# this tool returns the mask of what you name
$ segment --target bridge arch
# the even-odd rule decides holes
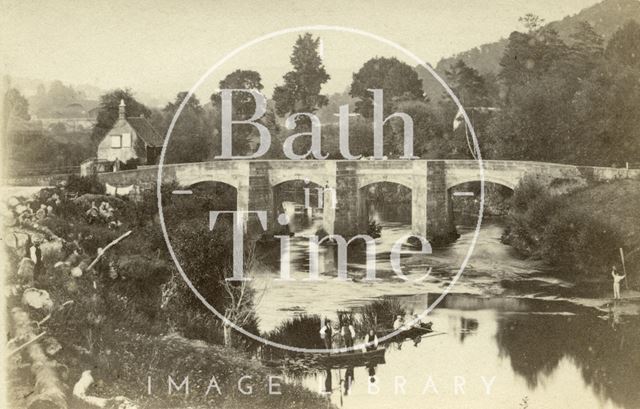
[[[358,176],[358,182],[357,186],[358,190],[360,190],[371,185],[379,183],[392,183],[400,185],[405,187],[409,189],[413,192],[414,188],[414,184],[411,176],[399,175],[377,175],[366,175]]]
[[[270,172],[269,177],[270,186],[275,187],[281,185],[288,182],[299,181],[303,181],[308,180],[310,185],[314,184],[318,186],[323,187],[327,184],[328,180],[321,175],[299,174],[283,172]]]
[[[473,182],[481,182],[481,178],[477,175],[467,175],[460,177],[447,177],[446,185],[446,189],[449,190],[463,184]],[[485,183],[492,183],[504,186],[512,190],[514,190],[519,182],[519,180],[505,178],[490,174],[485,173],[484,178]]]
[[[180,184],[185,187],[192,187],[203,184],[208,183],[218,183],[233,187],[237,191],[240,186],[238,179],[233,177],[222,175],[211,176],[207,175],[208,176],[203,176],[195,177],[191,179],[184,179],[180,181]]]
[[[358,196],[359,210],[362,226],[367,226],[371,218],[372,209],[374,212],[382,210],[382,217],[389,209],[385,207],[393,202],[393,208],[401,208],[403,204],[410,206],[408,212],[409,216],[408,220],[402,216],[402,213],[393,215],[387,214],[397,221],[411,224],[413,216],[411,211],[415,194],[414,189],[409,185],[386,180],[387,181],[373,182],[365,185],[358,188]],[[384,196],[379,196],[379,191],[371,191],[374,186],[381,189],[383,194],[389,191],[391,186],[395,187],[394,196],[391,201],[385,200]],[[402,202],[402,197],[408,193],[408,197],[405,196],[406,201]],[[376,209],[374,203],[381,205],[382,207]],[[371,193],[376,193],[373,197],[369,197]],[[373,203],[369,202],[370,198],[374,199]]]

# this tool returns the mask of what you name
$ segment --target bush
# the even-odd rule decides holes
[[[620,233],[612,226],[599,220],[596,216],[581,211],[579,206],[574,206],[570,198],[552,195],[534,179],[525,178],[517,187],[512,198],[512,206],[508,220],[508,227],[503,237],[503,241],[513,246],[524,255],[537,257],[545,260],[566,272],[592,275],[601,274],[618,261],[618,248],[623,246],[623,240]]]
[[[104,194],[106,190],[105,185],[98,180],[97,175],[86,176],[70,175],[67,180],[67,183],[66,187],[69,192],[74,193],[81,195],[89,193],[94,194]]]
[[[612,265],[618,263],[618,248],[622,247],[622,240],[619,234],[611,227],[585,214],[575,213],[571,208],[565,207],[552,217],[545,226],[541,241],[539,252],[550,260],[552,264],[559,266],[566,270],[580,272],[590,275],[600,274],[604,271],[608,271]]]

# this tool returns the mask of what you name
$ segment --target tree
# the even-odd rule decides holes
[[[328,103],[328,97],[320,94],[321,88],[330,78],[325,69],[318,51],[320,39],[314,38],[309,32],[299,36],[294,46],[290,61],[293,67],[293,71],[289,71],[283,76],[284,84],[274,88],[273,99],[276,105],[276,111],[278,115],[283,116],[301,112],[312,113]]]
[[[8,164],[8,159],[13,150],[12,142],[12,137],[7,133],[10,129],[10,123],[17,119],[27,121],[30,119],[29,110],[29,105],[27,100],[16,88],[9,88],[4,96],[2,109],[2,145],[4,169],[2,170],[7,170]]]
[[[548,71],[555,63],[566,55],[567,47],[554,29],[541,26],[542,20],[533,15],[527,15],[521,19],[528,29],[528,33],[512,32],[500,62],[501,70],[499,76],[508,90],[514,85],[525,83],[539,77]]]
[[[484,106],[489,102],[488,92],[485,80],[476,69],[468,66],[462,60],[458,60],[450,69],[445,71],[448,82],[454,93],[464,105],[471,106]]]
[[[580,135],[580,143],[575,144],[578,163],[597,164],[607,166],[615,165],[624,166],[625,162],[635,162],[640,155],[640,139],[637,131],[640,127],[640,75],[639,69],[608,61],[598,66],[587,79],[573,101],[576,112],[575,127],[575,133]]]
[[[398,111],[408,114],[413,119],[414,133],[414,146],[415,154],[422,158],[441,158],[448,153],[443,138],[442,122],[438,119],[433,109],[426,101],[409,100],[398,102],[395,107]],[[394,120],[391,124],[392,131],[391,138],[385,138],[385,145],[389,144],[389,147],[385,146],[385,150],[387,150],[393,154],[398,154],[402,152],[403,141],[402,137],[404,132],[400,128],[401,122]]]
[[[118,118],[120,101],[124,100],[126,107],[126,116],[133,117],[143,115],[148,118],[151,114],[151,110],[135,99],[130,89],[117,89],[100,96],[100,109],[97,117],[97,121],[93,128],[91,137],[93,142],[98,144],[106,134],[113,126],[116,122]]]
[[[2,118],[3,133],[6,137],[6,132],[9,128],[10,121],[17,119],[28,121],[30,119],[29,110],[29,105],[27,100],[16,88],[11,88],[4,94]]]
[[[606,48],[605,55],[608,59],[617,61],[620,63],[633,67],[640,67],[640,24],[633,20],[629,20],[626,24],[615,32],[609,42]]]
[[[212,122],[198,100],[195,96],[191,96],[180,113],[174,125],[167,149],[165,160],[166,163],[179,163],[205,161],[212,158],[213,131]],[[170,102],[163,108],[162,113],[164,118],[163,133],[166,133],[179,107],[183,102],[188,93],[186,92],[181,92],[177,94],[174,102]]]
[[[527,13],[527,14],[519,18],[518,21],[523,24],[526,29],[527,29],[529,33],[533,33],[539,30],[544,25],[545,19],[531,13]]]
[[[594,29],[592,25],[585,21],[581,21],[574,32],[569,37],[574,41],[569,50],[574,54],[580,55],[583,60],[598,58],[602,56],[604,48],[603,44],[604,40]]]
[[[225,77],[219,84],[219,89],[241,89],[262,91],[264,87],[261,81],[261,77],[258,72],[250,70],[242,70],[238,69]],[[237,124],[233,126],[232,153],[242,155],[251,153],[253,144],[259,137],[257,129],[253,126],[249,124]],[[256,104],[252,95],[246,92],[234,92],[232,95],[232,120],[245,120],[250,118],[255,112],[256,108]],[[214,123],[215,133],[220,136],[220,129],[221,121],[220,117],[221,101],[221,96],[219,92],[211,95],[211,101],[215,110],[214,115],[215,119]],[[268,108],[264,116],[258,120],[271,131],[277,130],[277,126],[273,110]],[[216,155],[220,154],[220,150],[217,137],[214,149]]]
[[[350,90],[350,96],[361,99],[356,102],[355,111],[367,118],[373,117],[373,94],[367,89],[382,89],[384,93],[384,112],[387,116],[392,110],[394,103],[404,100],[424,100],[423,94],[422,81],[415,70],[407,64],[402,62],[395,58],[378,57],[369,60],[362,66],[358,72],[353,74],[353,78]]]
[[[219,84],[220,89],[241,89],[262,91],[263,87],[260,74],[258,72],[250,70],[242,70],[238,69],[226,76]],[[233,109],[232,116],[233,120],[242,120],[250,118],[255,111],[256,106],[254,98],[248,93],[244,92],[234,92],[232,96],[232,105]],[[211,100],[214,105],[219,107],[221,102],[220,97],[220,93],[215,93],[211,95]]]

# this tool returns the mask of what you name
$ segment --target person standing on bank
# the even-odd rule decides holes
[[[627,276],[625,275],[619,275],[618,276],[617,271],[615,266],[612,266],[612,269],[611,274],[613,278],[613,285],[614,299],[620,299],[620,282]]]

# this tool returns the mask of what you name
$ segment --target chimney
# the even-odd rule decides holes
[[[119,106],[119,119],[124,120],[126,115],[125,112],[126,105],[125,104],[124,99],[121,99]]]

